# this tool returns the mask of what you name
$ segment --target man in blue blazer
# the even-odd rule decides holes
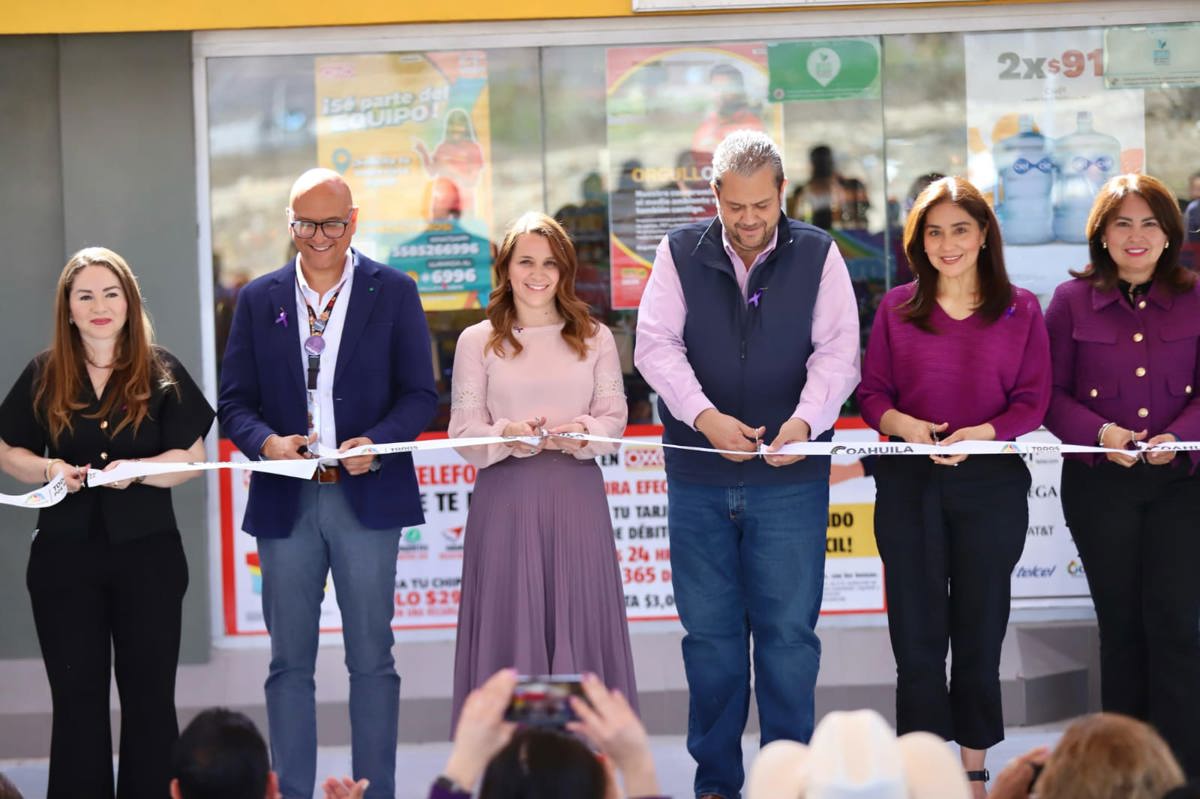
[[[415,283],[403,273],[376,263],[350,247],[358,216],[348,185],[336,172],[317,168],[302,175],[294,184],[286,214],[298,254],[293,262],[250,283],[240,292],[222,366],[219,411],[223,432],[250,458],[278,459],[312,457],[319,447],[343,450],[366,444],[414,440],[432,419],[437,402],[428,331]],[[317,747],[314,674],[322,598],[330,571],[341,615],[350,688],[349,703],[354,777],[371,781],[366,796],[393,798],[400,681],[392,657],[396,557],[402,528],[425,521],[410,454],[324,461],[311,482],[257,473],[252,476],[243,528],[257,539],[263,582],[263,615],[271,637],[272,659],[265,687],[273,764],[285,799],[310,799],[314,790]]]

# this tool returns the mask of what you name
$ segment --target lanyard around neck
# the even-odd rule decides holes
[[[336,302],[344,285],[344,281],[333,293],[320,315],[316,313],[305,297],[302,287],[297,279],[297,285],[301,290],[301,296],[307,310],[310,332],[310,336],[304,341],[304,349],[307,360],[307,389],[314,392],[317,387],[317,379],[320,367],[320,357],[326,346],[323,335],[327,327]]]

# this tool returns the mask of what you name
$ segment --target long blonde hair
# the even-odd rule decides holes
[[[85,350],[77,327],[71,323],[70,295],[75,279],[84,268],[95,265],[109,269],[117,278],[127,303],[126,323],[117,338],[108,390],[99,410],[84,417],[110,419],[115,409],[120,408],[121,414],[111,435],[130,425],[136,430],[147,416],[153,388],[173,385],[174,381],[160,354],[153,345],[154,337],[151,321],[144,307],[137,279],[125,260],[115,252],[103,247],[91,247],[80,250],[71,257],[60,274],[56,290],[53,341],[44,361],[34,393],[34,407],[42,414],[53,439],[57,440],[64,432],[73,430],[72,415],[88,406],[81,398],[85,377]]]

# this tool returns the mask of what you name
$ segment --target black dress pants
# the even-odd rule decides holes
[[[1170,464],[1154,466],[1141,462],[1128,469],[1106,461],[1093,466],[1072,459],[1064,462],[1061,496],[1064,514],[1082,561],[1097,614],[1100,641],[1102,709],[1129,715],[1152,723],[1171,746],[1188,776],[1200,777],[1200,477],[1190,475],[1190,460],[1182,453]]]
[[[116,794],[119,799],[163,799],[169,795],[171,749],[179,734],[173,697],[180,642],[181,606],[188,579],[186,560],[178,531],[170,530],[114,545],[95,533],[86,542],[57,542],[49,534],[38,534],[32,545],[27,575],[36,628],[52,694],[53,716],[48,799],[110,799],[114,796],[109,697],[113,665],[121,706],[120,758]]]
[[[928,731],[968,748],[985,749],[1004,739],[999,673],[1000,652],[1009,617],[1011,573],[1023,550],[1028,523],[1027,499],[1031,478],[1023,460],[1016,455],[972,456],[956,466],[943,466],[919,456],[883,456],[876,463],[875,533],[884,568],[890,638],[897,663],[897,732]],[[952,650],[949,686],[946,677],[947,650]]]

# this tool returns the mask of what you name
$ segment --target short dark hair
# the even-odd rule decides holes
[[[211,708],[198,714],[181,734],[175,745],[172,760],[172,776],[179,781],[180,793],[184,799],[263,799],[266,792],[270,767],[265,741],[252,721],[243,714],[223,708]]]
[[[485,772],[478,799],[553,799],[557,797],[571,797],[575,799],[603,799],[608,785],[608,776],[602,763],[578,738],[562,732],[544,728],[529,728],[517,732],[506,746],[493,757]]]

